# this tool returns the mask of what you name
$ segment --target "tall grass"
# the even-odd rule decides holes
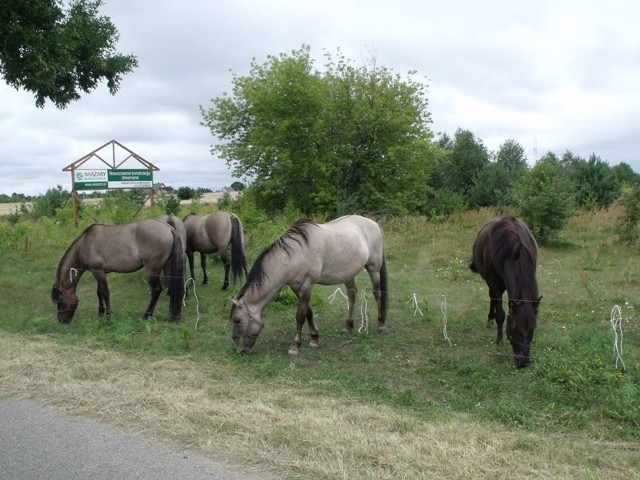
[[[562,237],[540,251],[538,277],[543,300],[532,350],[533,364],[524,370],[515,369],[510,346],[495,347],[495,328],[487,329],[488,291],[481,279],[468,270],[470,247],[480,226],[495,214],[490,211],[469,212],[449,221],[431,222],[417,217],[379,219],[385,232],[390,284],[389,330],[382,335],[375,330],[375,305],[366,273],[357,279],[367,305],[359,294],[355,312],[360,333],[342,334],[346,303],[335,287],[316,287],[311,301],[321,334],[319,350],[303,345],[299,359],[288,358],[287,351],[295,330],[295,298],[284,290],[265,310],[266,324],[250,357],[234,353],[228,321],[229,299],[241,286],[222,293],[222,268],[219,261],[209,261],[211,284],[200,286],[201,274],[196,270],[196,296],[188,299],[179,325],[169,322],[164,295],[150,321],[139,320],[147,299],[147,286],[141,273],[109,275],[114,313],[109,319],[98,318],[94,279],[85,275],[77,289],[81,304],[71,325],[58,325],[49,294],[55,266],[64,249],[82,229],[51,222],[2,224],[0,280],[4,309],[0,324],[5,339],[0,360],[0,379],[12,369],[13,381],[1,381],[0,395],[28,394],[61,404],[80,395],[78,383],[101,392],[102,399],[80,402],[82,410],[96,415],[113,403],[125,402],[115,390],[124,389],[122,376],[158,375],[169,366],[166,379],[128,386],[149,410],[157,409],[160,416],[174,416],[173,428],[156,418],[160,426],[146,425],[141,409],[121,414],[128,422],[184,445],[225,452],[240,461],[255,453],[259,467],[289,478],[419,478],[429,472],[440,478],[470,478],[474,476],[589,477],[631,478],[640,466],[638,447],[640,439],[640,346],[637,311],[640,307],[640,260],[637,250],[619,242],[614,229],[619,212],[614,209],[572,217]],[[250,260],[289,226],[296,212],[269,219],[247,205],[235,204],[245,227]],[[613,306],[621,306],[625,370],[616,367],[610,321]],[[51,370],[56,389],[27,366],[55,362]],[[75,364],[52,354],[40,360],[38,348],[24,345],[39,345],[75,359]],[[88,207],[83,221],[88,224],[106,214]],[[178,399],[158,399],[170,389],[182,390]],[[154,217],[161,212],[145,209],[141,215]],[[465,452],[486,458],[464,459]],[[107,367],[97,368],[95,353]],[[33,357],[20,360],[21,350]],[[437,463],[449,462],[450,472]]]

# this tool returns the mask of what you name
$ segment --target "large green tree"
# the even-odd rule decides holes
[[[358,69],[339,52],[335,58],[328,53],[324,72],[316,70],[308,46],[303,45],[300,49],[268,58],[264,65],[253,61],[248,76],[233,76],[233,94],[212,99],[211,108],[202,108],[203,123],[220,142],[211,151],[226,161],[234,176],[247,178],[262,207],[279,210],[289,202],[301,212],[334,214],[358,211],[399,213],[418,210],[426,195],[428,177],[434,154],[425,84],[393,74],[387,69],[376,66],[374,61]]]
[[[115,48],[118,38],[118,31],[108,17],[100,16],[98,10],[102,4],[102,0],[72,0],[65,11],[62,0],[3,0],[0,10],[0,74],[8,84],[17,89],[22,88],[34,93],[36,106],[43,107],[48,99],[59,108],[65,108],[72,101],[79,99],[82,92],[88,93],[105,79],[112,95],[117,92],[122,76],[137,66],[137,59],[131,55],[116,54]]]
[[[493,188],[493,202],[488,205],[503,206],[512,203],[512,192],[514,187],[528,171],[527,159],[525,149],[515,140],[511,138],[503,142],[499,147],[495,155],[495,162],[485,169],[479,177],[494,179]]]
[[[474,188],[482,171],[490,164],[489,152],[480,139],[469,130],[458,128],[452,138],[445,135],[439,141],[440,147],[444,149],[444,154],[438,167],[438,180],[441,184],[436,188],[442,188],[460,197],[468,204],[475,204]]]

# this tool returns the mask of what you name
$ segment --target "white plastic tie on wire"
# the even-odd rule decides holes
[[[341,288],[337,288],[334,292],[334,293],[329,296],[328,298],[330,305],[335,299],[337,294],[340,293],[347,301],[347,308],[349,311],[349,306],[348,297],[342,292]]]
[[[443,335],[445,339],[449,342],[450,348],[452,345],[452,343],[448,335],[447,330],[447,300],[445,295],[442,295],[441,305],[440,305],[442,316],[443,314]]]
[[[197,330],[200,315],[199,310],[199,301],[196,292],[196,281],[191,277],[185,281],[184,287],[183,306],[187,305],[186,304],[187,286],[191,281],[193,285],[193,295],[195,299],[196,303],[196,321],[194,326],[194,330]]]
[[[419,306],[419,302],[418,302],[416,293],[414,292],[412,296],[407,302],[408,303],[412,302],[411,303],[411,304],[414,309],[414,318],[418,313],[422,316],[423,316],[423,312],[421,310]]]
[[[623,352],[622,347],[623,340],[622,319],[621,306],[615,305],[612,309],[610,322],[612,327],[614,331],[614,342],[613,351],[615,358],[615,367],[618,368],[619,361],[623,370],[627,370],[622,357]]]
[[[361,321],[360,325],[358,329],[358,333],[362,333],[364,330],[364,333],[368,333],[368,323],[369,325],[367,310],[367,302],[365,292],[361,290]]]

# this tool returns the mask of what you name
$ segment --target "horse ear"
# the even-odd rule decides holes
[[[231,302],[236,306],[239,306],[239,301],[235,298],[231,298]]]

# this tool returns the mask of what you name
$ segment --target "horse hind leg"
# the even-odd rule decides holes
[[[376,302],[378,314],[378,330],[382,332],[387,330],[386,321],[386,307],[388,292],[382,289],[386,290],[385,282],[383,282],[381,277],[386,274],[386,270],[383,272],[376,272],[372,270],[368,270],[370,278],[372,283],[373,293]]]
[[[221,262],[223,263],[224,273],[224,280],[222,288],[222,290],[227,290],[229,286],[230,270],[231,265],[230,264],[228,257],[224,252],[224,250],[220,250],[219,249]]]
[[[145,320],[153,316],[154,310],[157,303],[159,297],[162,291],[162,286],[161,281],[159,275],[154,275],[149,277],[148,282],[150,289],[150,300],[148,305],[142,318]]]
[[[296,315],[296,320],[297,328],[294,340],[288,352],[292,356],[298,356],[300,352],[300,348],[302,343],[302,329],[306,320],[310,318],[310,323],[311,337],[310,346],[314,347],[318,347],[318,343],[319,335],[317,329],[316,330],[312,311],[310,307],[310,290],[303,291],[292,288],[299,300]]]
[[[345,283],[345,286],[347,290],[348,308],[347,317],[345,321],[345,325],[343,329],[343,333],[347,333],[352,331],[354,326],[353,314],[354,310],[356,295],[358,290],[354,278],[350,281]]]

